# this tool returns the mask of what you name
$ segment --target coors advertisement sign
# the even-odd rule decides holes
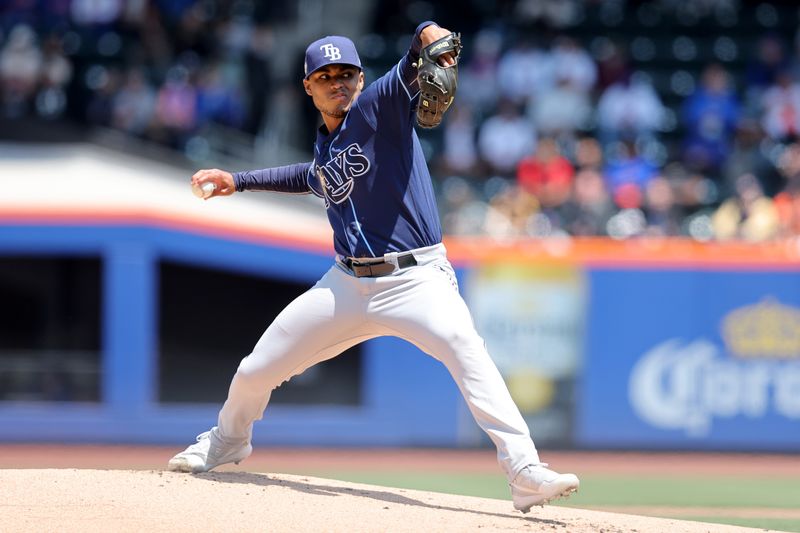
[[[583,392],[579,415],[579,443],[623,447],[800,451],[800,305],[796,275],[751,273],[662,273],[666,287],[660,287],[651,273],[628,273],[626,281],[611,272],[598,272],[594,278],[593,306],[608,305],[602,310],[592,307],[587,346],[587,370],[581,388]],[[623,283],[636,286],[628,295],[610,304],[604,299]]]

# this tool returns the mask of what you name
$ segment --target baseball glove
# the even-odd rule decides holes
[[[422,50],[417,64],[418,72],[417,76],[420,92],[416,115],[418,125],[424,128],[432,128],[438,126],[441,122],[445,113],[454,100],[457,87],[457,64],[461,49],[460,33],[453,33],[432,43]],[[437,61],[439,57],[446,53],[452,53],[455,63],[451,66],[443,67]]]

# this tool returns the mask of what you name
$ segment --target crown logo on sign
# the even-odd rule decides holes
[[[722,321],[722,335],[729,352],[737,357],[750,358],[800,358],[800,309],[782,304],[769,296],[757,304],[743,307],[730,312]]]

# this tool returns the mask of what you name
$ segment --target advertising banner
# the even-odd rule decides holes
[[[792,272],[736,272],[593,270],[590,275],[591,285],[585,368],[580,386],[577,435],[579,444],[588,446],[765,450],[800,450],[800,276]]]
[[[522,262],[521,263],[486,264],[474,270],[469,278],[467,297],[477,329],[504,378],[515,401],[535,434],[537,443],[564,443],[571,440],[575,377],[581,365],[585,292],[582,272],[576,265],[538,265]]]

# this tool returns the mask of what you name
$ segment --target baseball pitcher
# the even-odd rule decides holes
[[[370,338],[387,335],[403,338],[444,364],[456,382],[474,418],[496,446],[498,460],[509,481],[515,508],[523,512],[578,490],[580,480],[573,474],[556,473],[542,463],[527,427],[483,341],[474,328],[470,313],[458,290],[454,271],[446,256],[431,179],[414,126],[438,126],[455,96],[461,37],[429,21],[419,24],[409,50],[387,73],[367,86],[358,53],[349,38],[331,35],[311,43],[306,50],[304,87],[324,121],[317,133],[313,161],[294,165],[233,173],[215,169],[200,170],[192,178],[192,186],[210,197],[257,190],[313,194],[323,199],[334,234],[335,263],[315,285],[287,306],[275,319],[237,369],[215,427],[197,437],[197,442],[169,460],[169,470],[202,473],[222,464],[242,461],[252,453],[251,438],[254,421],[261,419],[273,389],[304,370]]]

